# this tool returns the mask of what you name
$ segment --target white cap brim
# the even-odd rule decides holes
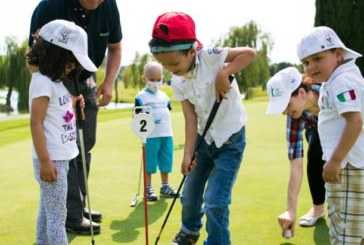
[[[285,111],[289,103],[290,97],[291,96],[286,96],[278,100],[277,100],[269,102],[267,112],[266,110],[266,114],[271,115],[282,113],[284,111]]]
[[[88,56],[80,55],[82,54],[73,53],[77,60],[84,69],[91,72],[96,72],[98,69],[94,64],[89,58]]]

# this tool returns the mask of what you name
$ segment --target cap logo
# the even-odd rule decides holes
[[[58,40],[59,42],[67,44],[69,37],[69,35],[71,31],[68,30],[60,33],[60,38]]]
[[[272,97],[279,97],[283,95],[283,92],[278,88],[271,88],[271,91]]]
[[[329,33],[327,33],[325,38],[327,46],[329,47],[334,45],[334,42],[332,38]]]

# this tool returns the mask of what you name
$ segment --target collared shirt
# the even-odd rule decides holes
[[[288,149],[288,156],[289,160],[293,160],[298,158],[302,158],[304,156],[303,143],[303,135],[304,129],[309,128],[317,128],[318,121],[316,117],[305,111],[304,111],[300,117],[296,119],[294,119],[287,115],[286,132],[287,141]],[[310,84],[310,86],[318,95],[320,88],[321,84]]]
[[[86,31],[88,38],[88,55],[95,65],[99,67],[103,61],[109,43],[117,43],[121,41],[122,35],[119,12],[115,0],[104,0],[96,9],[91,11],[86,14],[86,12],[79,3],[79,0],[42,0],[35,9],[32,16],[30,30],[28,45],[31,47],[33,42],[33,34],[45,24],[56,19],[64,19],[73,22],[84,29]],[[90,72],[86,72],[82,76],[82,81],[90,76]]]
[[[211,48],[207,49],[203,49],[197,52],[195,62],[196,66],[194,71],[187,76],[172,76],[172,86],[174,93],[174,99],[181,101],[187,100],[193,105],[198,118],[198,132],[201,136],[204,129],[211,110],[215,101],[215,81],[217,73],[223,68],[229,49],[230,48]],[[205,137],[206,142],[210,144],[214,141],[218,148],[222,146],[229,138],[233,134],[239,131],[247,123],[247,115],[242,103],[242,97],[235,78],[231,85],[232,89],[227,95],[228,99],[222,101],[218,111]]]
[[[329,160],[336,148],[338,143],[342,136],[346,123],[345,118],[341,116],[343,113],[350,112],[360,112],[364,119],[364,80],[359,69],[355,63],[355,60],[351,60],[337,67],[330,77],[327,82],[324,82],[320,90],[319,105],[320,109],[318,129],[323,151],[323,160]],[[364,169],[364,128],[362,128],[360,134],[352,147],[341,163],[341,169],[345,168],[348,163],[357,168]]]

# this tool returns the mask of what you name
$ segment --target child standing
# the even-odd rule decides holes
[[[144,67],[142,79],[146,84],[146,88],[139,92],[138,93],[135,98],[135,106],[151,106],[151,114],[155,122],[155,130],[149,135],[145,146],[146,150],[146,169],[147,175],[146,179],[147,191],[147,197],[148,201],[155,201],[158,199],[152,186],[152,179],[151,175],[156,173],[158,167],[160,171],[162,184],[160,191],[160,195],[166,197],[173,197],[177,194],[175,189],[168,183],[168,174],[172,172],[173,158],[173,141],[170,114],[171,107],[170,100],[167,94],[161,90],[160,90],[163,84],[163,68],[158,62],[149,62]]]
[[[247,47],[202,49],[202,44],[196,39],[194,22],[190,16],[181,12],[168,12],[159,16],[154,25],[152,33],[152,39],[149,43],[154,58],[168,70],[173,73],[172,84],[175,99],[181,102],[185,120],[185,141],[184,154],[181,166],[182,174],[187,175],[181,197],[182,209],[182,226],[179,232],[175,237],[172,244],[195,244],[199,237],[203,215],[206,214],[206,228],[208,235],[203,244],[230,244],[229,217],[229,206],[231,202],[232,189],[241,163],[245,144],[245,125],[247,121],[247,116],[242,104],[242,100],[236,80],[231,85],[228,77],[244,68],[254,60],[256,54],[254,50]],[[222,101],[220,108],[197,153],[194,162],[192,159],[195,153],[196,142],[200,139],[208,117],[216,99],[220,100],[219,95],[226,99]]]
[[[323,84],[320,90],[319,102],[320,112],[318,118],[318,129],[323,151],[323,158],[326,162],[323,171],[323,176],[326,186],[328,206],[329,230],[331,244],[364,244],[364,146],[364,132],[363,127],[364,105],[364,79],[355,63],[355,59],[362,56],[358,53],[346,47],[334,31],[328,27],[322,26],[315,28],[301,39],[297,48],[297,53],[304,66],[305,73],[313,79]]]
[[[62,20],[55,20],[43,26],[34,37],[35,41],[31,50],[26,55],[27,62],[31,65],[37,67],[37,71],[33,72],[29,90],[30,125],[33,143],[32,153],[35,178],[40,186],[40,205],[37,222],[36,239],[36,244],[54,244],[61,245],[68,244],[65,226],[66,217],[67,177],[69,160],[78,155],[75,114],[73,108],[73,99],[61,80],[73,70],[81,66],[92,72],[98,70],[87,55],[87,36],[83,29],[70,22]],[[85,103],[82,99],[81,107]]]

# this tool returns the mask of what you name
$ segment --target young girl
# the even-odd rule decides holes
[[[229,225],[229,206],[231,202],[232,189],[242,160],[245,147],[245,125],[247,121],[247,117],[236,80],[231,85],[228,78],[232,74],[236,73],[248,66],[255,58],[256,52],[248,47],[222,48],[214,48],[204,49],[195,34],[195,24],[190,16],[181,12],[168,12],[159,16],[154,24],[150,46],[153,57],[168,70],[173,73],[172,84],[175,99],[181,102],[185,120],[185,143],[183,160],[181,166],[182,174],[187,175],[181,197],[182,209],[182,226],[172,244],[181,245],[195,244],[199,237],[203,214],[206,214],[206,228],[208,235],[203,244],[231,244]],[[204,139],[200,138],[211,110],[216,99],[220,101],[218,94],[224,99]],[[195,161],[192,160],[195,153],[195,143],[202,139],[201,146],[196,155]]]
[[[286,128],[288,148],[288,155],[290,162],[290,174],[288,188],[286,210],[278,216],[278,221],[282,229],[282,236],[287,230],[291,230],[291,235],[294,236],[295,230],[295,224],[297,209],[297,201],[303,177],[303,142],[304,132],[308,143],[307,160],[307,174],[313,205],[310,211],[299,219],[299,224],[305,227],[314,226],[318,220],[324,216],[325,189],[322,174],[324,162],[322,159],[322,150],[318,134],[317,123],[317,119],[319,111],[318,100],[320,85],[305,75],[303,76],[295,67],[288,67],[275,74],[267,83],[267,90],[270,101],[267,114],[273,114],[282,113],[287,116],[287,123]]]
[[[55,20],[43,26],[35,36],[35,41],[31,49],[26,55],[27,62],[39,69],[32,74],[29,92],[30,124],[33,143],[32,153],[35,177],[40,186],[40,205],[37,223],[36,244],[54,244],[61,245],[68,244],[65,228],[65,222],[67,213],[66,206],[68,162],[78,155],[76,127],[76,118],[73,108],[72,97],[65,87],[62,81],[72,70],[81,66],[90,71],[98,70],[87,56],[87,36],[83,29],[70,22],[62,20]],[[81,95],[76,99],[81,101],[81,108],[84,103]]]

